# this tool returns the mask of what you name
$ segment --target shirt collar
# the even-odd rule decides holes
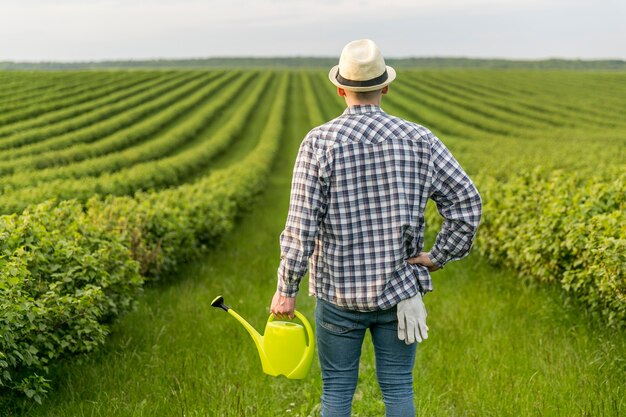
[[[343,113],[343,115],[352,115],[372,113],[383,113],[382,108],[378,106],[370,104],[366,104],[364,105],[357,105],[349,106]]]

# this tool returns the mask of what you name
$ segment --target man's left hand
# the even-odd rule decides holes
[[[295,312],[296,298],[294,297],[286,297],[281,295],[279,291],[276,291],[272,300],[270,311],[272,313],[276,316],[276,318],[282,319],[287,318],[293,319],[295,315],[294,310]]]
[[[429,252],[421,252],[418,256],[410,258],[406,261],[410,264],[416,264],[421,265],[427,267],[430,272],[434,272],[440,269],[440,267],[436,266],[432,261],[429,256]]]

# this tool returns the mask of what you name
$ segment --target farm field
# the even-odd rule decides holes
[[[317,365],[303,382],[264,377],[250,338],[233,319],[209,307],[210,299],[219,294],[258,328],[262,328],[275,286],[279,236],[286,216],[291,170],[300,140],[310,128],[340,114],[344,106],[322,71],[238,71],[170,70],[154,71],[0,72],[0,249],[0,374],[2,415],[198,415],[315,415],[321,384]],[[426,298],[432,337],[419,347],[415,376],[418,415],[500,416],[507,415],[617,416],[626,412],[626,280],[624,273],[626,246],[626,117],[626,73],[448,70],[444,71],[402,71],[381,104],[385,111],[428,126],[452,151],[475,180],[485,202],[485,215],[473,255],[435,274],[435,291]],[[355,403],[356,416],[381,415],[382,407],[373,372],[373,354],[368,346]],[[298,308],[312,318],[314,303],[302,290]],[[435,211],[429,214],[431,240],[437,223]]]

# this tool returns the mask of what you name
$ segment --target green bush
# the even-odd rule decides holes
[[[484,198],[484,215],[477,242],[477,248],[493,262],[513,267],[522,275],[548,282],[557,282],[566,290],[585,303],[589,310],[602,316],[609,325],[623,326],[626,321],[626,173],[617,173],[591,177],[556,171],[549,174],[538,169],[533,171],[527,171],[502,183],[490,177],[479,177],[477,182]]]
[[[21,391],[39,401],[47,386],[43,377],[49,362],[61,356],[90,351],[102,343],[107,332],[106,322],[121,312],[127,310],[141,289],[142,279],[138,273],[138,266],[119,237],[102,230],[85,215],[81,204],[67,201],[55,206],[51,201],[28,209],[21,215],[0,216],[0,382],[0,386]]]

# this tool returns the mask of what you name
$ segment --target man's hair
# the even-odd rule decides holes
[[[352,92],[358,99],[363,100],[369,100],[374,99],[380,94],[382,89],[377,90],[362,92],[356,92],[352,91]]]

